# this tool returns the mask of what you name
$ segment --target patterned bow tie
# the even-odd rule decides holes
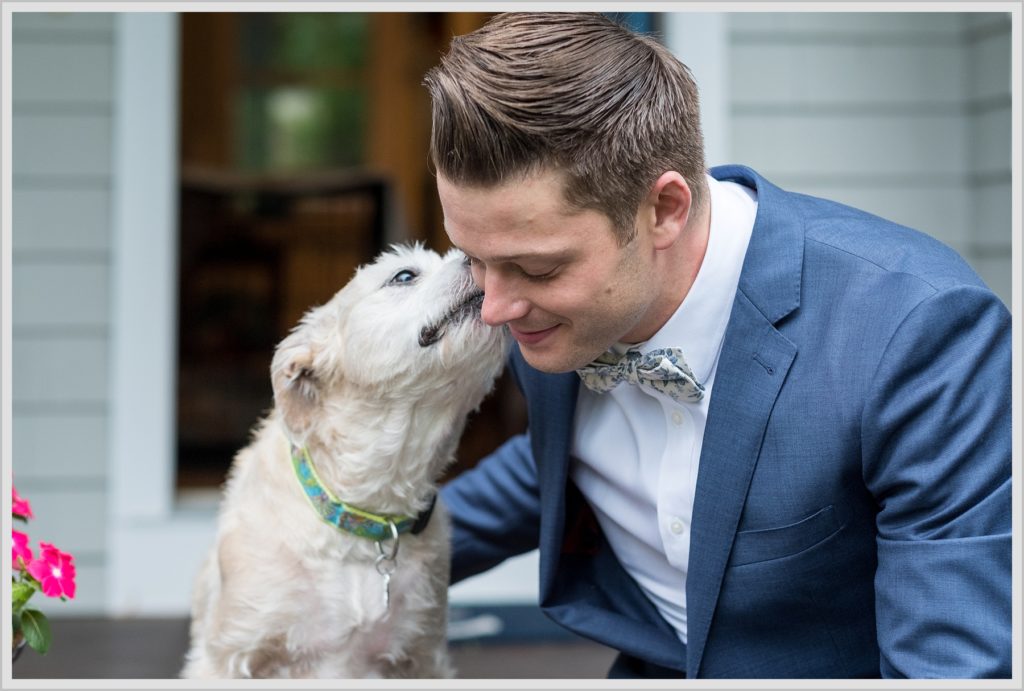
[[[577,371],[584,385],[595,392],[604,393],[614,388],[623,381],[633,384],[646,385],[680,402],[698,402],[704,397],[704,386],[697,381],[678,348],[662,348],[643,353],[633,349],[628,350],[620,357],[612,352],[606,352],[596,360]]]

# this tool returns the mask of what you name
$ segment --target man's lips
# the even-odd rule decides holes
[[[533,331],[522,330],[513,326],[509,325],[509,329],[514,339],[519,343],[523,345],[534,345],[543,340],[557,329],[559,325],[556,325],[545,329]]]

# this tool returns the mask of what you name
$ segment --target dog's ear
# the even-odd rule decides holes
[[[298,436],[304,436],[314,418],[315,412],[320,405],[321,389],[317,373],[314,367],[315,353],[312,345],[300,330],[293,333],[281,342],[275,354],[271,369],[271,375],[275,404],[289,430]]]

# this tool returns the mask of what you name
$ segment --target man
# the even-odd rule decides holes
[[[1005,677],[1010,675],[1010,317],[1005,307],[954,252],[922,234],[845,206],[781,190],[746,167],[704,168],[696,88],[686,68],[655,42],[593,14],[503,14],[475,33],[459,38],[425,80],[433,100],[432,157],[448,235],[470,258],[474,279],[485,291],[481,318],[490,325],[506,325],[516,342],[509,362],[528,403],[529,429],[442,490],[454,522],[453,582],[483,571],[508,557],[540,546],[540,607],[567,628],[621,651],[610,676],[769,677]]]

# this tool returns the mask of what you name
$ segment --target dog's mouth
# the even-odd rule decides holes
[[[458,303],[438,321],[422,328],[418,340],[420,347],[428,347],[436,343],[444,337],[447,327],[457,325],[471,316],[478,315],[484,298],[484,292],[475,289],[467,295],[462,301]]]

